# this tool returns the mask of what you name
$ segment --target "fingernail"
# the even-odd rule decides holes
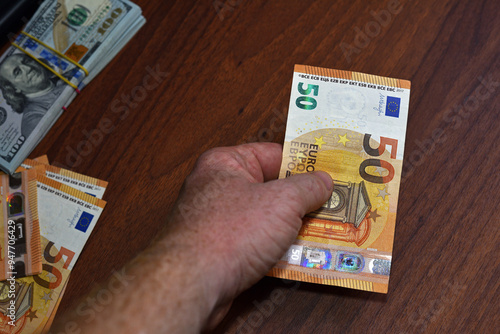
[[[320,178],[323,182],[329,191],[332,191],[334,187],[332,178],[330,176],[328,173],[321,171],[317,171],[313,173]]]

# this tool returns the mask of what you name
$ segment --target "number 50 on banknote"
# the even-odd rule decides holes
[[[319,209],[306,216],[296,241],[268,275],[283,278],[383,293],[387,293],[392,256],[392,251],[398,198],[401,176],[410,91],[410,81],[389,78],[348,71],[343,71],[300,65],[295,65],[280,176],[284,178],[295,174],[321,170],[329,173],[334,181],[334,189],[331,198]]]

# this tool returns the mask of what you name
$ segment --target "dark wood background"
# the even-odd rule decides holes
[[[493,0],[400,1],[399,11],[382,28],[371,13],[387,10],[398,1],[249,1],[155,1],[137,0],[148,22],[117,57],[76,99],[29,157],[47,154],[52,162],[110,182],[104,198],[108,203],[73,272],[59,312],[74,306],[78,299],[145,248],[163,224],[184,179],[201,153],[209,148],[261,140],[283,143],[284,133],[269,130],[271,121],[286,116],[294,63],[354,71],[411,80],[412,84],[403,178],[400,193],[389,293],[385,295],[305,283],[289,283],[267,277],[236,299],[232,309],[214,333],[499,333],[499,179],[500,37],[500,2]],[[141,89],[149,68],[168,73],[156,89]],[[99,128],[100,122],[113,123],[113,130],[95,136],[90,145],[85,133]],[[444,134],[442,142],[428,144],[436,128]],[[372,36],[362,45],[357,33],[368,28]],[[348,60],[341,48],[348,45],[354,47]],[[273,291],[282,297],[274,304],[269,304]],[[127,96],[141,101],[126,105]],[[80,160],[68,153],[80,150]]]

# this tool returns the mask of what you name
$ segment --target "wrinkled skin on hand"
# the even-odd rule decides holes
[[[215,305],[207,323],[207,328],[211,328],[221,321],[236,296],[262,278],[282,256],[294,241],[302,224],[302,219],[305,214],[320,207],[332,195],[333,183],[328,173],[320,172],[297,175],[284,179],[277,180],[281,163],[282,146],[278,144],[268,143],[255,143],[233,147],[218,148],[205,152],[198,160],[194,169],[185,182],[170,222],[185,244],[186,248],[194,252],[200,262],[200,278],[203,282],[206,295],[211,300],[215,300]]]
[[[149,247],[140,253],[120,271],[127,278],[126,283],[112,276],[102,287],[122,286],[125,293],[113,293],[109,303],[91,318],[82,315],[80,305],[89,309],[89,303],[95,301],[101,290],[111,293],[110,289],[97,287],[74,309],[55,323],[52,330],[56,334],[71,327],[71,332],[99,334],[120,333],[195,333],[215,327],[223,318],[235,297],[263,277],[283,255],[295,239],[302,223],[302,217],[308,212],[318,208],[332,195],[333,183],[329,175],[323,172],[295,175],[285,179],[276,180],[280,168],[282,147],[278,144],[257,143],[233,147],[217,148],[204,153],[198,160],[191,174],[187,177],[173,211],[166,219],[165,226]]]

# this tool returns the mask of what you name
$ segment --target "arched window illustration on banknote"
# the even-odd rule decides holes
[[[307,215],[304,221],[304,224],[299,234],[304,237],[308,236],[322,238],[338,240],[348,242],[353,242],[358,246],[364,243],[369,236],[371,225],[367,215],[371,208],[371,204],[364,181],[357,183],[334,180],[334,190],[329,200],[319,209]]]

